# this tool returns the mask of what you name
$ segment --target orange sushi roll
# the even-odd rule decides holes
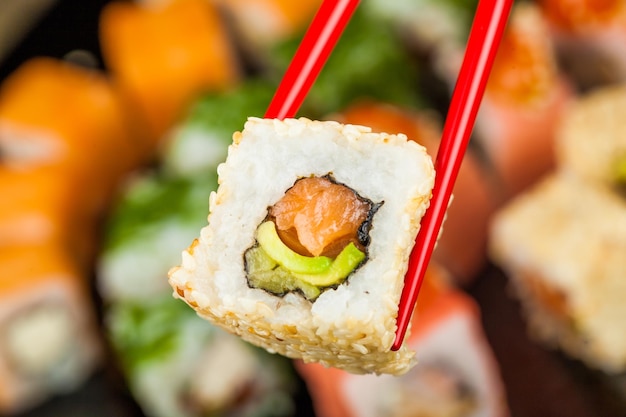
[[[97,365],[101,356],[101,346],[96,331],[95,320],[84,279],[70,256],[56,245],[29,245],[4,248],[0,251],[0,381],[0,414],[5,415],[19,412],[32,407],[51,396],[72,390],[84,381]]]
[[[39,165],[56,166],[60,165],[91,182],[91,186],[101,189],[107,194],[114,187],[123,175],[139,163],[143,145],[136,134],[125,104],[103,74],[97,71],[80,67],[57,59],[40,57],[28,60],[10,75],[3,83],[0,90],[0,152],[5,163],[25,168]]]
[[[27,170],[11,169],[0,165],[0,192],[4,197],[0,209],[0,250],[15,245],[53,243],[66,247],[85,265],[92,260],[96,250],[96,222],[99,218],[97,208],[102,203],[88,194],[90,189],[77,181],[71,173],[47,167],[40,167]]]
[[[240,77],[240,68],[234,49],[218,10],[207,0],[166,0],[147,2],[113,2],[105,6],[100,17],[100,38],[104,60],[115,81],[136,107],[145,124],[154,146],[183,114],[187,107],[197,96],[207,91],[223,90],[234,85]]]
[[[424,415],[433,416],[508,416],[506,394],[501,381],[498,368],[490,348],[485,339],[480,322],[480,313],[477,306],[470,297],[454,289],[447,282],[446,271],[433,262],[429,267],[416,305],[409,342],[416,350],[417,365],[407,373],[399,377],[363,375],[359,376],[313,364],[296,363],[296,368],[305,381],[311,395],[316,414],[325,417],[390,417]]]
[[[571,86],[557,66],[554,47],[549,38],[549,29],[537,6],[527,3],[520,3],[515,7],[495,60],[478,115],[476,126],[476,138],[484,149],[491,164],[499,177],[504,196],[509,197],[526,188],[544,174],[554,168],[554,140],[556,128],[565,109],[574,96]]]
[[[449,209],[433,258],[446,266],[458,283],[467,284],[485,267],[487,260],[486,251],[488,222],[497,207],[497,193],[493,180],[471,149],[466,155],[461,167],[453,192],[454,197]],[[355,103],[336,117],[345,123],[366,125],[379,132],[400,132],[405,134],[411,139],[425,146],[432,157],[436,157],[442,129],[434,116],[424,112],[412,111],[388,104],[371,102]]]

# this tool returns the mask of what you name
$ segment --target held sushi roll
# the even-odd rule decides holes
[[[235,133],[226,162],[218,167],[220,188],[210,198],[209,224],[183,254],[182,265],[171,269],[168,277],[176,296],[182,298],[202,316],[254,344],[289,357],[336,367],[355,373],[379,373],[402,374],[414,364],[414,353],[404,346],[396,352],[390,350],[395,334],[395,319],[408,259],[424,212],[428,206],[434,181],[433,165],[424,148],[404,136],[373,133],[366,127],[304,119],[273,120],[249,118],[242,133]]]

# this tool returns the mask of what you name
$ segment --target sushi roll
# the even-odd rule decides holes
[[[106,331],[131,392],[145,415],[152,417],[240,416],[271,417],[285,417],[293,415],[295,406],[292,396],[296,379],[293,369],[285,358],[273,356],[210,324],[200,318],[183,303],[172,298],[167,291],[149,300],[135,301],[109,301],[105,319]]]
[[[545,19],[535,4],[525,2],[516,4],[512,11],[511,17],[494,62],[477,117],[475,134],[476,142],[480,146],[499,181],[503,201],[525,189],[555,167],[555,155],[554,144],[557,127],[567,107],[575,97],[573,88],[558,66],[555,49],[549,37],[549,30]]]
[[[49,243],[61,246],[68,250],[77,261],[87,270],[95,256],[97,247],[96,234],[99,215],[100,197],[92,198],[88,192],[83,194],[82,190],[88,190],[84,181],[63,170],[50,167],[40,167],[24,170],[0,166],[0,193],[6,197],[0,207],[0,250],[16,245],[45,244]]]
[[[401,135],[375,134],[365,127],[304,119],[277,120],[249,118],[242,132],[234,133],[226,162],[218,166],[219,189],[211,195],[208,224],[183,254],[182,264],[169,270],[169,281],[176,297],[183,299],[203,317],[254,344],[289,357],[318,362],[357,373],[405,373],[414,363],[414,353],[404,345],[397,351],[390,350],[395,334],[395,319],[408,259],[421,219],[429,203],[434,180],[433,163],[423,147]]]
[[[82,273],[71,257],[63,249],[51,244],[4,247],[0,253],[0,414],[7,416],[33,407],[51,396],[68,392],[79,386],[99,364],[101,356],[101,346],[89,293]]]
[[[166,0],[136,2],[114,1],[106,5],[100,14],[99,35],[104,63],[114,83],[131,103],[133,115],[140,121],[150,140],[147,151],[154,152],[163,140],[163,136],[174,126],[185,113],[188,107],[199,95],[209,91],[225,90],[236,84],[240,78],[240,66],[235,50],[220,13],[212,2],[204,0]]]
[[[143,302],[170,292],[170,288],[167,282],[167,271],[180,257],[180,247],[193,239],[197,232],[198,228],[202,227],[208,206],[208,196],[217,186],[215,175],[209,176],[205,175],[202,181],[166,178],[158,173],[149,173],[129,181],[119,201],[107,220],[102,251],[97,262],[97,284],[100,295],[109,303],[126,302]]]
[[[496,361],[482,329],[479,309],[470,297],[450,286],[446,270],[433,261],[427,271],[418,298],[412,321],[412,332],[408,343],[415,349],[418,364],[404,375],[397,377],[387,375],[377,376],[368,375],[362,376],[352,375],[342,370],[325,368],[318,364],[306,364],[296,361],[297,369],[305,381],[311,394],[316,414],[325,417],[386,417],[417,416],[440,417],[503,417],[508,415],[507,398]]]
[[[626,372],[626,334],[624,330],[626,285],[626,201],[616,193],[567,173],[559,172],[549,176],[504,207],[495,217],[490,234],[490,251],[493,261],[508,274],[525,310],[531,334],[547,346],[559,348],[571,356],[579,359],[591,367],[613,374]]]
[[[231,142],[232,133],[241,127],[248,117],[254,115],[263,115],[276,90],[274,83],[261,79],[254,78],[243,82],[227,92],[208,93],[199,98],[190,108],[185,118],[173,128],[161,153],[162,169],[166,176],[188,178],[195,178],[206,175],[215,175],[215,171],[218,164],[224,161],[227,155],[227,149]]]
[[[578,176],[610,188],[626,192],[626,126],[626,113],[624,109],[626,105],[626,85],[615,85],[597,89],[578,98],[570,107],[565,114],[556,135],[556,152],[558,163],[561,168]]]
[[[90,185],[82,190],[100,194],[104,208],[123,176],[143,162],[142,151],[146,144],[130,116],[127,105],[103,73],[54,58],[36,57],[23,63],[5,79],[0,87],[0,153],[5,164],[23,169],[40,166],[61,166]]]

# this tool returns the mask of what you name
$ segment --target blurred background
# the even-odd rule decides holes
[[[224,160],[233,132],[241,130],[247,116],[261,117],[321,0],[254,0],[0,0],[0,262],[0,415],[26,417],[75,416],[165,417],[226,416],[434,416],[626,416],[626,217],[626,2],[614,0],[544,0],[516,2],[494,67],[438,246],[415,312],[410,344],[417,350],[418,365],[404,377],[356,376],[271,355],[209,324],[173,296],[166,274],[206,223],[209,193],[217,188],[217,165]],[[298,115],[364,125],[378,131],[405,134],[435,155],[477,0],[363,0]]]

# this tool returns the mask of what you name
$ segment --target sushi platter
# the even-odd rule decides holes
[[[428,266],[406,337],[398,351],[390,349],[406,265],[437,174],[433,166],[478,0],[362,0],[294,118],[263,118],[285,71],[322,1],[234,0],[7,0],[0,10],[0,136],[0,368],[0,417],[92,416],[139,417],[573,417],[626,417],[626,174],[626,5],[619,1],[518,0],[513,5],[432,259]]]

